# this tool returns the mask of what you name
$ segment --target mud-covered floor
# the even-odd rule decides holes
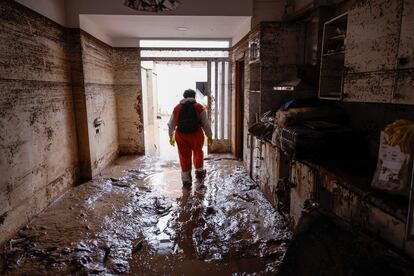
[[[284,220],[265,199],[259,189],[248,177],[240,162],[217,154],[206,161],[208,174],[204,182],[194,182],[191,188],[182,188],[178,163],[147,157],[122,157],[95,179],[69,191],[23,229],[8,243],[0,256],[2,260],[0,272],[13,274],[50,275],[75,273],[80,274],[112,274],[127,273],[143,275],[202,275],[242,273],[274,274],[278,268],[291,235]]]

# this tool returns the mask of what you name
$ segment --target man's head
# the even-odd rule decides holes
[[[184,91],[183,96],[185,98],[194,98],[196,97],[196,93],[195,91],[191,89],[188,89]]]

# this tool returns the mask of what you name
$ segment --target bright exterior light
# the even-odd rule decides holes
[[[139,43],[139,47],[150,47],[155,48],[160,47],[183,48],[229,48],[230,44],[229,40],[185,40],[163,39],[141,39]]]

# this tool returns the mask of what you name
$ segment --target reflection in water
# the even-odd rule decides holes
[[[13,274],[29,274],[34,271],[45,274],[66,274],[71,273],[84,274],[127,273],[143,275],[187,275],[195,273],[201,275],[243,273],[275,273],[291,235],[284,220],[270,205],[256,186],[247,176],[240,162],[233,160],[222,160],[212,157],[206,163],[208,174],[204,182],[194,181],[191,188],[182,187],[178,163],[146,157],[123,157],[94,180],[74,188],[14,237],[13,245],[2,253],[0,273],[7,271]]]

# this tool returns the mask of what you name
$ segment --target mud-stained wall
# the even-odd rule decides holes
[[[144,140],[141,85],[140,74],[140,69],[139,52],[138,48],[114,48],[113,56],[115,87],[115,91],[117,103],[118,133],[120,154],[144,154]]]
[[[0,2],[0,149],[0,244],[6,240],[32,217],[43,209],[66,189],[76,182],[78,161],[76,132],[73,109],[70,69],[65,41],[65,29],[53,22],[12,1],[5,0]]]
[[[86,33],[82,31],[81,36],[82,58],[87,115],[89,142],[92,172],[92,176],[96,175],[99,171],[105,167],[115,159],[118,153],[118,138],[117,115],[116,99],[114,85],[114,70],[112,60],[113,49],[109,46]],[[95,125],[100,121],[100,126]]]
[[[305,34],[303,26],[299,24],[283,24],[271,22],[261,23],[260,30],[260,53],[261,57],[260,82],[261,80],[260,107],[259,112],[262,114],[271,110],[276,110],[284,103],[293,99],[316,97],[316,91],[311,89],[307,90],[302,89],[288,92],[282,91],[274,91],[273,87],[281,82],[294,79],[298,76],[299,69],[304,62],[304,56]]]

